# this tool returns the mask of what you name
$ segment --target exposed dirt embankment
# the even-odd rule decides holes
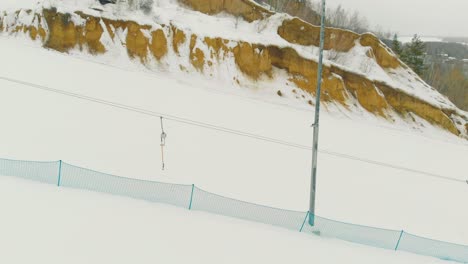
[[[46,21],[49,31],[46,39],[45,40],[45,46],[49,48],[54,49],[61,52],[65,52],[76,47],[82,49],[87,48],[88,51],[94,54],[98,53],[102,53],[106,51],[104,46],[100,40],[104,30],[101,25],[97,20],[78,12],[77,14],[86,21],[83,25],[76,25],[71,20],[71,14],[59,14],[50,10],[43,10],[43,17]]]
[[[294,48],[265,45],[219,38],[200,37],[171,25],[141,25],[132,21],[113,20],[89,15],[79,12],[71,14],[64,14],[51,10],[45,10],[38,14],[34,14],[34,19],[41,22],[28,25],[9,26],[0,21],[0,30],[15,33],[21,32],[43,42],[44,46],[61,52],[66,52],[72,49],[79,49],[94,54],[102,54],[107,52],[108,46],[102,39],[108,39],[115,45],[126,48],[129,57],[138,59],[143,63],[153,60],[162,61],[170,53],[182,60],[186,60],[194,69],[203,73],[211,68],[217,67],[229,60],[233,60],[242,74],[254,81],[261,77],[274,78],[273,69],[283,69],[288,75],[289,80],[298,87],[311,94],[316,92],[317,63],[301,56]],[[403,116],[413,113],[433,124],[444,128],[454,134],[467,133],[459,130],[452,119],[453,111],[445,109],[440,109],[430,104],[382,83],[371,81],[364,76],[333,66],[324,68],[323,101],[337,103],[347,107],[356,100],[365,109],[380,116],[391,119],[390,113],[397,113]],[[378,40],[369,35],[360,36],[348,31],[331,30],[327,34],[327,49],[335,49],[345,51],[351,49],[357,39],[361,44],[371,46],[380,65],[388,67],[398,67],[399,63]],[[278,32],[285,40],[303,45],[313,45],[317,43],[318,28],[295,20],[286,21]],[[219,10],[219,6],[207,4],[206,8]],[[224,8],[230,7],[231,1],[222,1]],[[213,0],[205,3],[220,3]],[[179,64],[181,69],[186,67]],[[340,41],[331,41],[336,38]]]
[[[2,14],[0,10],[0,32],[5,32],[3,31],[14,33],[28,33],[31,39],[35,40],[39,38],[42,40],[46,40],[47,34],[46,30],[43,26],[42,20],[43,18],[41,14],[31,14],[34,13],[30,10],[25,10],[26,13],[33,15],[32,23],[36,22],[37,26],[19,24],[21,25],[14,25],[10,26],[6,23],[7,13],[5,12]],[[17,18],[21,11],[16,11],[14,14],[15,18]]]
[[[450,116],[454,114],[452,110],[435,107],[415,97],[394,89],[382,83],[376,84],[361,76],[332,67],[333,70],[325,69],[324,88],[324,99],[338,102],[346,106],[348,96],[354,96],[366,110],[384,116],[387,110],[394,110],[400,114],[414,113],[434,124],[441,126],[455,134],[468,134],[468,123],[463,127],[457,128]],[[297,86],[312,93],[315,89],[313,79],[316,74],[316,68],[314,63],[303,59],[292,49],[279,49],[275,47],[267,47],[268,55],[256,56],[250,52],[246,45],[242,43],[241,54],[236,53],[236,62],[243,72],[255,78],[262,72],[269,75],[271,68],[268,64],[269,61],[273,66],[288,70]],[[372,34],[364,34],[360,35],[351,31],[327,27],[325,39],[325,49],[340,52],[348,52],[358,43],[363,46],[372,48],[367,56],[374,59],[383,69],[395,69],[399,67],[407,68],[393,53],[390,49]],[[224,12],[237,16],[241,16],[248,21],[252,21],[272,15],[270,11],[260,8],[249,0],[178,0],[193,9],[208,14],[214,14]],[[291,43],[307,46],[319,46],[320,28],[297,18],[285,20],[279,28],[277,33],[284,39]],[[255,63],[246,63],[250,58]],[[262,50],[266,47],[258,47]]]
[[[360,35],[356,33],[346,30],[334,28],[327,28],[325,40],[325,50],[335,50],[341,52],[346,52],[354,47],[356,40],[359,40],[361,45],[372,47],[376,59],[379,65],[385,68],[396,68],[402,65],[399,61],[386,46],[381,43],[376,37],[370,34],[366,34]],[[256,20],[263,19],[273,14],[272,12],[261,7],[249,0],[178,0],[182,3],[195,10],[208,14],[216,14],[221,12],[225,12],[237,16],[241,16],[246,20],[250,22]],[[320,28],[297,18],[284,21],[283,25],[278,29],[278,34],[288,42],[308,46],[319,46]]]
[[[331,28],[326,29],[324,50],[334,50],[340,52],[348,52],[354,47],[357,41],[363,46],[372,48],[373,54],[369,54],[368,56],[374,56],[379,65],[384,68],[395,68],[402,66],[399,61],[388,48],[384,45],[373,34],[364,34],[360,35],[353,32],[341,29]],[[289,42],[306,46],[319,46],[320,36],[320,27],[309,24],[299,19],[296,18],[291,20],[286,20],[278,30],[278,34],[283,38]]]
[[[272,12],[260,6],[249,0],[180,0],[178,1],[188,6],[193,9],[210,15],[219,13],[224,12],[237,16],[241,16],[246,20],[250,22],[256,20],[263,19],[273,14]]]

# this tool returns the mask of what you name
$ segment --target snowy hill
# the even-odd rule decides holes
[[[28,36],[45,47],[68,53],[91,53],[110,63],[116,64],[127,56],[153,70],[184,74],[195,72],[224,86],[233,84],[240,87],[263,91],[272,95],[276,94],[296,101],[294,105],[312,104],[315,89],[318,36],[318,28],[284,14],[274,14],[247,0],[239,0],[235,4],[214,0],[209,1],[185,0],[181,3],[171,0],[156,1],[151,11],[144,12],[137,7],[124,4],[100,6],[93,0],[69,2],[55,0],[43,1],[38,3],[26,1],[19,3],[9,0],[0,19],[0,29],[8,34]],[[466,136],[468,115],[454,106],[448,99],[426,84],[406,66],[400,62],[388,48],[371,34],[358,35],[352,32],[338,29],[329,29],[326,38],[326,64],[323,97],[329,108],[358,113],[366,111],[393,122],[404,120],[417,127],[423,126],[421,119],[447,130],[456,135]]]
[[[306,210],[308,201],[310,151],[275,144],[166,120],[165,127],[168,136],[165,150],[166,170],[161,171],[160,132],[159,118],[98,104],[4,80],[0,81],[0,116],[2,123],[0,134],[0,157],[31,160],[63,160],[77,165],[127,177],[188,184],[193,183],[202,188],[219,194],[251,202],[295,210]],[[468,218],[464,209],[467,193],[465,166],[468,149],[465,142],[437,129],[428,127],[425,133],[431,130],[430,138],[404,128],[404,123],[398,130],[387,128],[385,120],[358,121],[323,113],[321,149],[424,171],[461,180],[452,181],[335,156],[322,152],[319,157],[318,214],[341,221],[406,231],[428,237],[467,245],[468,231],[465,224]],[[1,39],[0,56],[6,61],[0,67],[1,73],[14,79],[129,105],[140,108],[250,132],[305,145],[310,143],[313,112],[251,98],[252,94],[230,94],[216,89],[212,83],[196,79],[186,80],[168,77],[165,73],[149,74],[140,69],[121,69],[32,47],[16,40]],[[92,236],[96,220],[90,212],[76,209],[89,207],[88,198],[103,212],[101,221],[116,221],[114,207],[120,214],[138,205],[127,205],[121,199],[97,206],[95,201],[102,199],[86,193],[67,203],[69,191],[61,189],[62,196],[49,199],[50,188],[23,184],[17,181],[1,183],[11,192],[2,192],[2,202],[16,201],[23,196],[24,206],[13,202],[10,209],[23,208],[26,217],[40,209],[43,221],[31,223],[32,233],[19,232],[24,226],[8,225],[8,234],[21,234],[18,239],[29,235],[47,237],[43,245],[56,245],[63,235],[61,231],[45,235],[53,226],[70,220],[67,216],[76,216],[77,224],[90,232],[73,231],[80,234],[71,244],[89,244],[85,238]],[[112,236],[102,237],[97,241],[112,241],[100,251],[74,252],[65,244],[61,244],[62,253],[51,256],[45,251],[38,255],[40,260],[53,259],[60,263],[67,253],[78,261],[86,257],[100,259],[106,257],[98,253],[115,252],[123,264],[135,251],[119,250]],[[435,259],[422,258],[418,260],[401,253],[382,251],[376,255],[352,247],[344,250],[352,261],[392,263],[438,263]],[[143,240],[136,243],[142,246],[141,253],[151,259],[156,257],[148,247],[151,242],[167,244],[168,237],[157,239],[135,231]],[[141,226],[159,233],[155,227],[181,230],[176,227],[167,227],[165,222],[141,222],[148,214],[128,211]],[[74,213],[55,215],[42,210],[44,199],[65,201],[53,206],[54,210]],[[168,222],[180,223],[180,213],[172,213],[149,204],[148,210],[155,210],[167,216]],[[298,238],[299,248],[317,248],[306,238]],[[205,256],[212,251],[185,243],[181,250],[187,247],[199,249],[199,256]],[[245,247],[232,262],[248,254],[262,258]],[[284,259],[278,252],[270,252],[269,259],[274,263]],[[337,250],[340,246],[331,241],[323,250]],[[131,230],[134,222],[123,222],[121,228]],[[128,245],[127,239],[136,240],[128,233],[120,245]],[[191,229],[200,229],[213,234],[195,222]],[[333,263],[339,259],[323,257],[321,261]],[[26,250],[35,243],[29,243],[21,247]],[[49,223],[45,229],[40,226],[42,222]],[[235,229],[246,230],[235,223]],[[297,257],[304,258],[306,250]],[[10,240],[0,239],[5,245]],[[17,215],[5,213],[15,219]]]
[[[307,210],[310,175],[310,151],[166,119],[163,124],[168,135],[165,151],[166,169],[161,171],[160,118],[81,99],[86,96],[163,114],[278,139],[302,146],[310,146],[313,109],[307,102],[314,99],[297,80],[291,80],[290,67],[279,68],[275,66],[254,78],[249,70],[264,69],[261,51],[240,53],[240,61],[253,60],[260,64],[239,66],[234,53],[239,40],[245,43],[255,37],[256,45],[286,47],[314,60],[314,49],[280,40],[275,30],[287,18],[276,14],[266,20],[248,23],[225,13],[209,16],[168,1],[158,1],[153,11],[157,16],[148,16],[138,11],[117,13],[116,7],[106,6],[102,13],[91,8],[99,7],[92,1],[49,1],[36,6],[32,2],[7,0],[0,5],[6,12],[2,17],[0,40],[0,113],[0,157],[27,160],[63,160],[84,167],[132,178],[196,185],[222,195],[260,204],[300,211]],[[4,263],[28,263],[33,260],[51,263],[103,263],[111,259],[113,263],[164,261],[168,263],[217,263],[262,262],[277,263],[307,261],[312,253],[322,263],[352,262],[369,263],[440,263],[438,259],[365,247],[334,240],[287,232],[271,227],[201,213],[189,214],[182,210],[102,195],[23,182],[12,178],[1,178],[0,195],[7,222],[1,228],[0,246],[9,250],[0,259]],[[431,238],[468,245],[466,201],[468,197],[466,179],[467,142],[441,123],[414,115],[414,120],[387,109],[381,114],[367,111],[355,95],[366,94],[359,85],[341,104],[331,92],[322,119],[319,167],[317,214],[345,222],[406,231]],[[430,113],[451,109],[453,125],[462,130],[465,113],[453,107],[449,101],[417,81],[411,82],[412,88],[397,85],[412,72],[393,78],[391,72],[403,69],[386,70],[371,58],[368,72],[374,72],[376,80],[358,74],[351,64],[365,58],[364,47],[356,43],[352,51],[337,56],[340,60],[327,62],[336,78],[376,83],[382,88],[384,83],[393,81],[395,91],[406,91],[401,97],[427,92],[416,100]],[[213,33],[232,40],[219,48],[228,47],[228,54],[220,60],[211,60],[211,52],[200,40]],[[166,35],[167,46],[147,43],[159,29]],[[84,44],[75,43],[76,24],[86,29]],[[38,30],[37,41],[31,41],[32,28],[16,28],[6,25],[33,25]],[[93,36],[92,20],[104,30],[99,38]],[[260,25],[275,29],[255,33],[251,29]],[[86,18],[74,13],[64,18],[61,14],[78,11],[87,12]],[[198,63],[196,46],[203,54],[205,64]],[[177,36],[185,33],[185,42],[175,45]],[[137,48],[141,44],[155,46],[154,50]],[[46,11],[51,2],[56,6],[57,12]],[[113,39],[105,23],[114,27]],[[57,42],[50,35],[55,29]],[[47,38],[41,39],[41,27]],[[21,8],[35,10],[15,12]],[[32,254],[19,254],[20,249]],[[152,26],[141,30],[143,24]],[[97,52],[101,46],[107,51]],[[233,30],[220,31],[217,27]]]

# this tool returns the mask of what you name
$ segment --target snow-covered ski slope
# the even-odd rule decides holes
[[[232,53],[215,56],[211,47],[205,43],[205,38],[223,40],[223,49],[234,49],[242,42],[262,47],[272,46],[282,49],[286,48],[294,50],[302,58],[313,61],[318,61],[318,47],[309,44],[301,45],[278,33],[286,21],[294,18],[285,14],[276,14],[250,22],[224,12],[214,15],[208,15],[191,9],[177,0],[159,0],[154,2],[151,12],[145,13],[138,8],[140,1],[123,1],[118,5],[99,5],[96,0],[54,0],[26,1],[4,0],[1,6],[0,19],[3,19],[4,30],[12,35],[29,35],[28,30],[34,27],[36,34],[39,29],[43,30],[43,40],[33,37],[38,42],[43,41],[45,46],[62,51],[78,50],[78,45],[62,47],[51,46],[46,39],[60,38],[67,34],[61,31],[64,25],[55,28],[44,16],[44,9],[62,14],[58,19],[71,22],[77,28],[75,33],[66,33],[71,37],[80,35],[84,27],[95,27],[88,24],[90,17],[99,18],[99,27],[106,31],[86,31],[85,35],[101,34],[97,40],[104,50],[98,52],[81,46],[83,52],[104,53],[109,56],[120,56],[128,51],[131,56],[135,55],[126,41],[129,31],[116,25],[109,25],[110,31],[100,18],[118,21],[132,21],[146,28],[139,31],[147,41],[152,40],[154,31],[169,26],[181,31],[185,35],[190,36],[194,40],[181,42],[181,51],[168,49],[160,58],[142,56],[141,60],[149,69],[164,69],[170,72],[200,71],[205,76],[228,84],[237,83],[241,86],[265,90],[275,94],[279,89],[285,97],[297,97],[296,104],[308,104],[313,98],[307,90],[309,86],[301,87],[298,83],[307,76],[298,77],[296,73],[284,70],[284,66],[274,66],[271,71],[263,72],[260,78],[246,75]],[[443,109],[442,117],[432,116],[426,119],[449,129],[453,133],[465,136],[468,113],[457,108],[449,99],[427,84],[413,72],[399,62],[388,48],[380,45],[378,40],[371,41],[382,49],[389,59],[397,64],[393,67],[388,67],[377,59],[379,52],[355,39],[347,51],[325,50],[325,64],[366,79],[386,86],[417,101],[421,100],[431,108]],[[365,97],[345,95],[346,100],[338,96],[332,100],[345,102],[337,103],[342,110],[355,112],[366,111],[383,114],[380,110],[384,111],[388,120],[399,119],[406,119],[419,126],[417,121],[412,120],[412,115],[396,114],[410,112],[424,117],[428,110],[423,111],[403,109],[397,104],[378,110],[372,105],[366,107],[362,102],[372,101],[372,99],[362,101]],[[169,42],[179,43],[167,29],[160,34],[166,34]],[[189,59],[197,48],[204,59]],[[355,36],[353,32],[341,30],[347,37]],[[377,97],[382,97],[385,93],[376,87]],[[442,124],[446,117],[451,118],[450,125]],[[206,5],[221,5],[224,1],[212,3]],[[334,74],[331,79],[344,78]],[[255,48],[255,55],[259,51],[264,48]],[[367,34],[367,38],[374,39],[372,35]],[[63,38],[59,43],[69,42]],[[338,107],[333,102],[329,107]],[[81,17],[82,12],[89,18]],[[304,26],[297,29],[304,30]],[[141,52],[146,55],[146,50]]]
[[[60,264],[105,263],[123,264],[134,263],[194,263],[198,264],[225,263],[295,263],[312,261],[326,264],[345,263],[385,264],[396,263],[448,263],[438,259],[401,252],[390,251],[297,233],[260,224],[162,205],[95,193],[87,192],[30,182],[8,177],[0,177],[0,204],[2,211],[0,246],[2,250],[0,262],[13,264],[40,263]]]
[[[159,119],[6,81],[0,80],[0,112],[2,123],[0,134],[0,157],[35,160],[64,160],[81,166],[122,176],[167,182],[195,184],[205,190],[251,202],[295,210],[307,210],[309,183],[310,152],[195,126],[166,121],[164,125],[168,136],[165,150],[166,170],[161,172],[160,127]],[[306,145],[310,144],[313,112],[308,109],[297,108],[255,91],[238,91],[233,87],[222,87],[190,75],[176,76],[165,73],[148,73],[124,61],[112,63],[126,69],[90,62],[91,59],[111,62],[103,58],[73,57],[27,45],[25,41],[1,37],[0,42],[1,76],[107,100],[162,113]],[[463,244],[468,244],[466,201],[468,197],[468,188],[466,184],[365,163],[322,153],[319,158],[318,207],[317,213],[322,216],[353,223],[406,231],[428,237]],[[332,112],[323,112],[320,149],[424,171],[465,181],[468,150],[467,142],[429,125],[421,131],[413,131],[403,122],[390,129],[387,122],[371,116],[345,115]],[[46,199],[51,188],[6,180],[2,185],[11,192],[2,192],[2,200],[13,208],[23,208],[25,214],[44,210],[41,219],[49,222],[49,228],[41,229],[54,235],[31,233],[32,237],[45,237],[50,245],[55,245],[65,236],[52,226],[56,224],[62,225],[75,216],[89,224],[82,229],[93,226],[93,217],[78,209],[88,207],[90,196],[79,194],[79,201],[58,204],[56,209],[72,212],[60,217],[37,205],[37,200]],[[157,228],[173,230],[154,243],[162,243],[177,236],[181,225],[185,224],[178,212],[171,219],[171,209],[156,205],[147,205],[153,216],[168,213],[166,220],[156,224],[154,218],[137,224],[141,229],[159,233]],[[404,254],[396,253],[381,251],[373,258],[373,253],[362,253],[353,245],[348,248],[352,255],[336,254],[346,260],[352,257],[361,262],[414,263],[418,261]],[[340,242],[299,237],[291,234],[306,251],[297,257],[303,261],[313,247],[323,247],[322,252],[334,251]],[[111,243],[105,249],[115,253],[123,263],[134,251],[112,250],[136,241],[135,233],[120,227],[130,238],[118,244],[112,236],[100,238]],[[203,216],[221,224],[228,221],[229,229],[238,235],[249,233],[242,225],[268,232],[285,232],[255,224],[242,224],[216,216]],[[121,210],[133,210],[131,205],[119,207],[121,203],[137,203],[119,199],[101,197],[114,205],[101,218],[112,222],[116,213],[124,215]],[[241,254],[225,261],[235,262],[249,254],[265,257],[261,249],[254,254],[253,245],[262,244],[249,235],[244,238],[253,244],[243,244]],[[271,250],[268,258],[282,263],[285,255],[294,255],[294,249]],[[148,253],[155,236],[141,236],[142,256]],[[199,226],[197,220],[185,228],[212,232],[213,222]],[[205,245],[185,244],[205,256],[211,244]],[[16,231],[26,237],[29,233],[20,231],[24,226],[12,226],[8,234],[14,237]],[[73,241],[85,243],[93,236],[91,231]],[[98,260],[100,252],[75,256],[78,261],[85,255]],[[259,234],[254,236],[267,241],[281,239]],[[324,262],[336,263],[339,259],[322,257]],[[25,202],[17,206],[10,201],[19,200],[19,195]],[[435,259],[420,258],[421,263],[436,262]],[[137,214],[129,213],[135,221],[141,221]],[[218,245],[220,239],[213,238],[212,243]],[[70,251],[63,249],[57,258]],[[48,198],[66,201],[66,197]],[[49,253],[39,252],[39,256],[46,257]],[[72,200],[74,194],[63,194]],[[8,215],[15,219],[13,212]]]

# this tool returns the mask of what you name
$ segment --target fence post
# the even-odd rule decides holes
[[[61,161],[60,159],[59,164],[58,179],[57,186],[60,186],[61,181],[62,167],[62,159]]]
[[[403,229],[400,233],[400,235],[397,243],[395,249],[395,251],[397,251],[401,240],[402,236],[404,232]]]
[[[306,221],[309,216],[310,212],[308,210],[307,212],[301,227],[299,231],[300,232],[302,232],[304,226]]]
[[[189,211],[190,209],[191,211],[193,198],[194,190],[195,185],[193,183],[192,185],[191,196],[190,198]]]

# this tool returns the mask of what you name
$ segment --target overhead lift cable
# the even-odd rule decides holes
[[[0,76],[0,80],[11,82],[63,95],[80,99],[121,109],[155,117],[164,118],[171,121],[189,125],[241,136],[294,148],[296,148],[310,151],[312,148],[308,146],[294,143],[278,139],[263,136],[238,130],[227,128],[193,120],[148,110],[127,105],[101,99],[61,90],[10,78]],[[328,155],[375,165],[413,173],[448,181],[464,183],[468,184],[468,179],[464,180],[446,176],[423,171],[400,166],[388,163],[381,162],[332,151],[321,149],[320,152]]]
[[[224,91],[217,90],[215,91],[210,91],[206,89],[203,90],[212,93],[223,94],[231,96],[235,96],[239,98],[265,103],[266,104],[279,106],[284,107],[298,111],[311,112],[310,109],[299,107],[295,107],[291,105],[282,103],[274,102],[257,98],[250,97]],[[132,72],[133,74],[136,70],[124,67],[114,65],[98,61],[83,57],[71,57],[74,59],[87,62],[106,67],[117,69],[121,71]],[[367,126],[371,126],[381,128],[390,131],[394,131],[400,133],[408,134],[408,132],[404,130],[393,127],[378,125],[374,124],[372,125],[368,123],[357,120],[353,120],[353,121]],[[436,141],[459,146],[468,146],[468,143],[457,142],[453,142],[427,136],[428,135],[419,134],[418,137],[423,137],[430,140]],[[30,48],[40,49],[42,50],[44,48],[26,44],[23,43],[23,46],[26,46]],[[58,53],[55,55],[63,56],[69,58],[69,56],[62,53]],[[144,72],[148,76],[154,77],[154,73]],[[342,113],[345,113],[340,110]],[[138,72],[141,73],[141,71]]]

